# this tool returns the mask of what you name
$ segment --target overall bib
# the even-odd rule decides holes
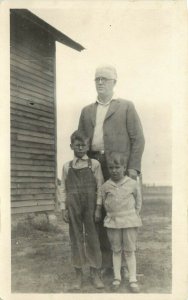
[[[102,260],[99,241],[96,226],[94,219],[94,215],[96,206],[96,181],[91,168],[91,161],[89,158],[88,163],[88,167],[80,169],[74,169],[72,166],[72,161],[70,162],[69,169],[66,181],[67,199],[67,206],[69,214],[69,231],[71,243],[72,261],[75,268],[80,268],[86,263],[86,257],[90,267],[101,268],[101,264]]]

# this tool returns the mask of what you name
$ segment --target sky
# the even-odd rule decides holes
[[[118,6],[115,2],[102,2],[90,5],[84,4],[80,5],[65,5],[58,9],[29,9],[34,13],[85,47],[85,51],[79,52],[56,42],[56,74],[57,88],[56,92],[57,102],[57,147],[58,175],[60,179],[62,166],[67,160],[71,160],[73,154],[70,149],[70,143],[69,138],[71,134],[77,127],[81,109],[85,106],[95,101],[96,95],[94,80],[94,73],[97,66],[103,64],[110,64],[116,66],[118,77],[115,93],[122,98],[133,101],[141,120],[145,136],[146,143],[142,161],[143,182],[147,184],[172,185],[172,145],[173,115],[173,100],[176,96],[181,97],[177,88],[176,78],[178,67],[182,59],[177,57],[178,38],[181,28],[177,28],[179,14],[175,10],[161,9],[128,7],[120,1]]]

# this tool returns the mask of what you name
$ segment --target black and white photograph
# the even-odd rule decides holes
[[[187,222],[187,168],[186,151],[188,142],[186,137],[187,117],[187,45],[188,34],[186,1],[119,1],[58,1],[22,3],[18,1],[0,3],[1,11],[2,52],[1,56],[4,76],[1,80],[1,124],[1,142],[2,147],[1,164],[2,171],[0,200],[1,206],[1,277],[4,288],[0,292],[0,299],[26,299],[30,296],[54,299],[90,296],[101,297],[126,297],[130,299],[187,299],[188,295]]]

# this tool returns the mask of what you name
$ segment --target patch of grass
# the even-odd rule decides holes
[[[13,239],[19,237],[19,236],[23,237],[27,237],[33,235],[33,234],[35,231],[34,227],[30,224],[28,222],[24,222],[22,221],[20,222],[16,225],[13,227],[12,228],[11,232],[11,236]]]
[[[55,234],[62,233],[62,228],[57,224],[53,224],[49,222],[48,218],[44,217],[41,217],[41,215],[37,215],[33,218],[27,217],[23,220],[20,220],[17,224],[12,227],[11,233],[11,237],[14,238],[23,237],[27,237],[33,235],[33,234],[37,236],[37,231],[47,232],[52,233],[57,233]]]
[[[68,225],[63,223],[61,214],[57,215],[58,225],[48,224],[38,217],[34,227],[31,223],[27,225],[18,225],[17,230],[17,234],[21,234],[25,236],[17,240],[13,239],[12,248],[12,292],[29,293],[68,293],[75,276],[73,267],[71,263],[70,242],[68,232]],[[137,262],[137,273],[142,276],[138,279],[142,293],[171,293],[171,258],[171,203],[151,202],[144,203],[142,211],[143,226],[139,229],[138,244],[138,251],[136,252]],[[111,282],[111,278],[104,278],[105,288],[103,291],[97,291],[91,284],[89,280],[89,267],[84,268],[84,286],[83,293],[111,293],[110,286]],[[130,293],[126,285],[121,288],[120,293]],[[20,255],[21,252],[25,251],[25,255]]]
[[[36,230],[47,232],[51,232],[58,233],[62,232],[62,229],[57,225],[56,225],[49,223],[45,222],[41,221],[43,222],[37,223],[32,224],[33,228]]]

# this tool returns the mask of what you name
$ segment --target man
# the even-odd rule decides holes
[[[128,157],[128,175],[135,180],[140,173],[141,169],[141,160],[145,142],[142,127],[137,113],[132,102],[118,98],[114,94],[114,89],[117,79],[117,74],[116,70],[113,66],[106,65],[97,68],[95,74],[95,83],[98,96],[96,102],[83,108],[80,118],[78,129],[91,139],[91,144],[88,156],[91,158],[97,159],[101,164],[103,175],[105,180],[109,179],[109,174],[106,161],[106,157],[110,151],[121,152],[126,157]],[[105,229],[101,222],[99,230],[99,236],[103,260],[102,265],[103,268],[108,268],[112,266],[112,261],[109,241],[108,240]],[[103,218],[105,213],[103,212]]]

